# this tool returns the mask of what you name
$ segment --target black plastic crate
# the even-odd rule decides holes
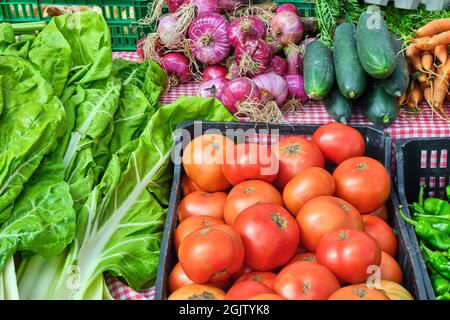
[[[166,299],[168,295],[168,278],[171,271],[176,262],[176,255],[173,249],[173,241],[174,231],[177,225],[177,210],[181,197],[181,180],[184,174],[182,165],[175,163],[174,174],[169,207],[163,234],[158,272],[155,286],[156,288],[155,299]],[[417,257],[413,255],[405,223],[398,213],[398,201],[393,183],[388,205],[391,226],[396,230],[398,241],[398,261],[404,274],[404,285],[416,299],[426,299],[427,295],[424,287]],[[257,125],[253,123],[194,122],[190,121],[179,125],[178,129],[187,130],[193,138],[202,134],[207,130],[216,130],[225,135],[228,129],[233,130],[240,129],[244,131],[253,129],[259,134],[251,138],[251,142],[258,142],[258,139],[271,139],[267,135],[267,130],[278,129],[279,136],[290,135],[300,135],[311,136],[320,125]],[[366,141],[366,155],[376,159],[383,163],[390,174],[391,168],[392,141],[389,134],[372,126],[357,126],[353,126],[362,133]],[[175,150],[178,150],[187,143],[178,130],[175,136]],[[194,130],[194,125],[202,125],[201,130]]]
[[[418,200],[419,189],[422,184],[426,184],[425,197],[437,197],[444,198],[445,194],[445,186],[450,183],[450,170],[449,166],[450,138],[428,138],[426,139],[401,139],[395,142],[398,187],[398,191],[400,202],[406,215],[411,216],[409,211],[408,204]],[[429,299],[436,299],[428,273],[425,261],[420,251],[417,237],[413,227],[408,223],[407,230],[410,238],[411,248],[417,258],[422,275],[425,288]]]

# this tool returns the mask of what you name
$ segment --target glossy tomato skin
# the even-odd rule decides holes
[[[288,136],[290,137],[283,138],[276,144],[272,148],[273,153],[276,155],[279,161],[279,174],[275,184],[281,191],[292,178],[307,168],[312,167],[324,167],[325,161],[323,155],[318,147],[304,137],[298,136]]]
[[[187,195],[196,191],[204,191],[202,190],[186,175],[184,175],[182,179],[182,185],[181,183],[183,197],[184,196],[188,196]]]
[[[222,171],[222,165],[226,159],[227,150],[234,149],[234,142],[225,136],[214,134],[206,134],[198,137],[192,140],[185,148],[182,159],[184,168],[187,175],[201,190],[208,192],[215,192],[227,190],[230,186]]]
[[[236,279],[236,283],[243,281],[249,280],[256,281],[260,282],[271,288],[273,287],[273,283],[276,277],[276,274],[271,272],[251,272],[241,276],[237,281]]]
[[[315,253],[309,252],[305,252],[301,253],[297,253],[286,265],[301,261],[307,261],[315,263],[317,263],[317,259]]]
[[[381,262],[381,250],[377,242],[369,235],[362,231],[347,229],[338,229],[328,233],[321,239],[317,248],[316,254],[318,262],[326,267],[333,272],[342,283],[361,283],[367,280],[374,270],[370,268],[379,266]]]
[[[324,169],[317,167],[311,167],[305,169],[288,182],[285,187],[283,193],[283,198],[286,208],[290,211],[292,215],[296,216],[301,208],[310,200],[319,196],[330,196],[334,194],[335,190],[335,183],[333,177]]]
[[[346,228],[351,229],[360,230],[364,229],[363,219],[357,210],[349,203],[341,199],[330,196],[320,196],[308,201],[299,212],[296,218],[302,235],[301,244],[310,251],[315,252],[318,245],[323,236],[329,232],[338,229]]]
[[[388,221],[388,209],[386,203],[382,205],[382,206],[375,210],[371,212],[363,214],[366,215],[366,214],[369,215],[376,216],[380,218],[385,221]]]
[[[270,203],[282,206],[283,202],[282,197],[278,190],[270,184],[266,182],[258,180],[249,180],[240,183],[232,188],[227,197],[225,202],[224,215],[225,222],[230,225],[234,225],[233,224],[239,214],[245,209],[255,204],[259,204]]]
[[[168,298],[168,300],[224,300],[226,295],[224,291],[218,288],[209,285],[199,284],[191,284],[180,288],[171,294]]]
[[[194,284],[194,282],[188,278],[184,271],[179,263],[178,262],[172,270],[169,276],[169,292],[171,293],[185,286],[192,284]],[[226,281],[215,283],[208,283],[208,285],[224,290],[228,289],[229,283],[228,279]]]
[[[403,274],[399,265],[397,261],[391,256],[385,252],[382,252],[381,264],[380,265],[381,279],[388,280],[401,284],[403,280]]]
[[[247,280],[235,283],[228,291],[226,295],[225,300],[245,300],[253,297],[260,294],[271,293],[273,294],[274,292],[272,289],[261,282],[250,280]]]
[[[365,142],[364,138],[359,131],[349,126],[343,124],[341,123],[333,122],[321,126],[315,131],[311,139],[311,140],[322,152],[326,160],[328,160],[335,164],[339,164],[350,158],[363,156],[365,149]]]
[[[384,221],[380,218],[375,216],[369,215],[363,215],[364,227],[364,231],[373,237],[377,241],[380,246],[381,250],[384,251],[391,256],[395,257],[397,253],[397,239],[391,227]]]
[[[238,234],[230,227],[226,225],[216,225],[206,228],[199,229],[190,234],[181,242],[178,253],[179,262],[188,277],[196,283],[219,282],[226,280],[234,273],[240,270],[242,264],[244,259],[244,248],[241,240]]]
[[[332,272],[320,264],[307,261],[300,261],[289,265],[282,269],[275,280],[274,287],[275,292],[289,300],[326,300],[334,292],[340,288],[339,282]]]
[[[222,166],[223,173],[228,182],[235,186],[240,183],[247,180],[261,180],[270,183],[274,182],[278,175],[278,164],[275,156],[267,146],[260,144],[244,143],[235,145],[233,152],[227,154],[226,162]]]
[[[332,294],[329,298],[329,300],[390,300],[382,291],[374,288],[368,288],[366,284],[355,284],[357,285],[352,285],[344,287],[338,290]]]
[[[251,272],[253,272],[253,270],[244,264],[242,264],[241,268],[236,272],[231,275],[231,278],[230,278],[233,283],[237,281],[240,277]]]
[[[247,300],[286,300],[281,296],[277,294],[271,293],[262,293],[264,294],[259,294]]]
[[[256,271],[270,271],[278,267],[283,265],[292,258],[298,246],[300,238],[299,228],[294,218],[281,206],[270,204],[258,204],[244,210],[238,217],[234,223],[233,227],[241,238],[245,248],[245,264]]]
[[[199,229],[204,228],[215,225],[224,224],[223,220],[214,217],[208,216],[190,216],[182,221],[175,230],[174,241],[175,252],[178,252],[179,246],[182,240],[191,233]]]
[[[387,171],[381,163],[374,159],[367,157],[355,157],[347,160],[341,163],[336,169],[333,174],[336,184],[336,196],[345,200],[352,204],[362,214],[374,211],[387,201],[390,193],[390,179]]]
[[[212,193],[197,191],[183,198],[179,205],[178,210],[178,219],[180,222],[187,218],[191,216],[209,216],[214,217],[218,219],[223,219],[224,215],[224,210],[227,194],[223,192],[216,192]]]

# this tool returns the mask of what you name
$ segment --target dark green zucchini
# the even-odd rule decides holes
[[[386,79],[382,80],[382,84],[388,94],[396,97],[400,97],[401,95],[405,94],[408,88],[410,75],[408,62],[402,51],[403,47],[403,41],[397,36],[391,33],[391,39],[394,49],[396,65],[393,73]]]
[[[374,81],[371,85],[370,83],[366,92],[360,101],[363,107],[364,113],[371,122],[377,125],[381,126],[386,127],[393,123],[397,118],[399,109],[396,103],[397,99],[387,93],[380,81]]]
[[[326,97],[333,87],[335,75],[333,61],[332,53],[321,41],[317,40],[308,45],[305,50],[304,63],[304,79],[305,91],[309,98],[318,100]]]
[[[352,104],[350,100],[346,99],[342,94],[338,86],[335,86],[328,96],[324,100],[325,108],[328,113],[334,120],[342,123],[347,125],[348,120],[352,114]]]
[[[336,28],[333,40],[334,46],[333,57],[337,83],[343,96],[349,99],[356,99],[362,95],[367,87],[368,77],[359,60],[355,37],[356,29],[355,25],[348,23],[343,23]]]

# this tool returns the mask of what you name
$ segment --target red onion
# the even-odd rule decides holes
[[[164,69],[168,75],[172,78],[174,83],[171,85],[175,85],[179,83],[187,83],[193,79],[190,69],[190,60],[183,55],[179,53],[168,53],[162,57],[161,64]]]
[[[185,3],[186,3],[190,0],[166,0],[166,3],[168,7],[169,13],[173,13],[177,11],[179,7]]]
[[[235,58],[239,66],[239,71],[241,75],[252,76],[260,74],[266,72],[271,62],[272,55],[271,51],[269,47],[264,40],[258,39],[251,39],[246,41],[242,44],[238,44],[235,50]]]
[[[217,3],[217,0],[192,0],[195,2],[197,9],[197,14],[208,13],[220,13],[220,9]]]
[[[177,34],[175,31],[177,24],[177,18],[172,14],[168,14],[161,19],[158,25],[157,32],[160,38],[160,43],[165,46],[171,48],[176,48],[180,44],[184,37],[184,34]]]
[[[214,65],[210,66],[207,66],[204,70],[202,74],[202,81],[207,81],[218,78],[224,78],[226,77],[228,72],[226,68],[227,67],[225,67],[221,65]]]
[[[284,48],[285,55],[286,53],[288,67],[287,68],[287,74],[290,75],[297,75],[302,74],[303,70],[303,56],[301,48],[299,46],[292,44],[289,45]]]
[[[230,51],[230,46],[228,42],[226,31],[229,22],[222,16],[216,13],[204,13],[197,16],[189,27],[189,35],[192,52],[196,59],[203,63],[210,65],[217,64],[226,58]]]
[[[216,78],[202,83],[199,87],[198,95],[202,97],[214,97],[220,100],[221,100],[222,96],[222,92],[223,88],[225,85],[229,80],[228,80],[224,78]]]
[[[261,95],[259,90],[255,83],[251,80],[247,78],[237,78],[226,83],[222,90],[222,94],[221,101],[227,108],[230,112],[234,113],[238,112],[239,104],[246,102],[257,104],[260,104],[261,100]]]
[[[266,35],[266,30],[264,22],[260,18],[256,16],[245,16],[237,19],[230,23],[227,29],[227,34],[230,44],[234,47],[243,42],[244,38],[248,37],[264,39]]]
[[[271,71],[281,76],[285,76],[287,73],[287,62],[281,57],[277,55],[276,55],[272,58],[271,67]]]
[[[289,98],[297,99],[302,101],[303,102],[308,100],[308,97],[304,89],[304,83],[303,76],[299,75],[289,75],[285,77],[286,82],[287,82],[289,94]]]
[[[256,84],[260,90],[262,98],[263,105],[269,101],[274,100],[277,104],[280,108],[285,102],[288,95],[288,86],[285,80],[280,76],[272,72],[256,76],[252,79]]]
[[[247,1],[245,0],[217,0],[217,3],[218,7],[224,11],[233,11],[233,10],[241,5]]]
[[[303,36],[303,26],[301,22],[300,17],[293,13],[289,11],[283,11],[278,13],[272,18],[271,23],[271,33],[273,38],[278,42],[284,45],[288,45],[290,42],[295,44],[300,42]]]
[[[239,67],[237,63],[233,58],[228,66],[228,73],[226,77],[226,78],[231,80],[239,77]]]
[[[287,11],[295,13],[297,16],[301,16],[300,15],[297,9],[294,4],[288,3],[284,3],[277,6],[276,13],[283,12],[283,11]]]

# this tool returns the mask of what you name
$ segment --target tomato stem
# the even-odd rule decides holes
[[[338,236],[338,240],[342,241],[347,239],[348,237],[348,236],[347,232],[343,231],[339,232]]]
[[[272,213],[271,217],[274,222],[282,229],[285,229],[287,224],[287,223],[286,219],[282,218],[279,213],[275,212],[276,213]]]

